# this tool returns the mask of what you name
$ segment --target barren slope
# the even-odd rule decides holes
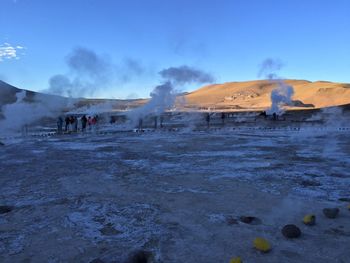
[[[230,82],[222,84],[217,84],[206,86],[186,95],[186,99],[189,107],[206,107],[217,108],[258,110],[267,108],[271,104],[270,99],[270,94],[276,85],[266,80],[257,80],[259,81],[236,82]],[[286,84],[293,86],[295,92],[293,99],[295,103],[295,107],[289,108],[301,108],[313,106],[312,108],[318,108],[349,104],[350,102],[350,84],[336,83],[321,81],[313,82],[302,80],[286,80]]]

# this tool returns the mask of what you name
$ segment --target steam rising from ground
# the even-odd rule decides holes
[[[110,84],[110,77],[112,66],[106,57],[101,56],[90,50],[83,48],[75,48],[68,56],[66,62],[69,69],[69,73],[64,75],[60,74],[51,77],[49,81],[49,87],[46,92],[53,94],[71,97],[87,96],[91,96],[98,90]]]
[[[288,85],[277,75],[277,71],[278,71],[283,67],[283,63],[279,60],[269,58],[264,60],[259,71],[259,76],[263,75],[268,78],[269,81],[278,85],[271,93],[271,105],[267,112],[269,114],[275,113],[279,115],[283,114],[284,112],[283,106],[292,104],[292,96],[294,95],[294,91],[293,87]]]
[[[148,103],[134,110],[129,113],[129,117],[135,120],[139,118],[142,118],[146,116],[151,114],[155,115],[159,115],[168,109],[172,108],[175,102],[176,97],[176,93],[170,81],[165,82],[165,83],[155,87],[153,91],[150,94],[151,98]]]
[[[178,85],[182,85],[190,83],[196,83],[200,84],[205,83],[210,83],[214,82],[214,77],[210,74],[199,69],[194,68],[185,65],[178,67],[171,67],[163,70],[158,73],[165,79],[171,80],[174,84]]]
[[[17,132],[21,131],[25,126],[30,124],[43,118],[44,117],[55,117],[60,114],[63,108],[67,106],[67,101],[59,97],[50,97],[40,94],[36,94],[34,98],[29,101],[25,90],[20,92],[16,93],[16,102],[11,104],[4,105],[1,109],[4,119],[0,120],[0,134],[5,134]]]
[[[163,84],[156,86],[150,94],[151,99],[145,105],[134,110],[129,112],[129,116],[133,121],[151,114],[156,116],[161,114],[167,110],[173,108],[177,99],[180,90],[176,90],[179,86],[192,83],[210,83],[214,81],[214,78],[210,74],[198,69],[183,65],[179,67],[171,67],[163,70],[159,72],[160,76],[166,81]],[[179,97],[177,100],[184,104],[184,97]]]
[[[132,78],[141,76],[146,71],[139,61],[131,58],[126,58],[117,65],[112,63],[109,57],[98,54],[92,50],[81,47],[77,47],[66,57],[66,64],[68,68],[68,72],[65,74],[58,74],[51,77],[49,81],[49,88],[45,92],[52,94],[70,97],[92,97],[101,92],[106,93],[106,92],[111,93],[112,89],[117,85],[129,82]]]

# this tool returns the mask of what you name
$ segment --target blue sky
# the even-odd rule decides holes
[[[53,75],[70,73],[65,60],[75,47],[86,48],[105,58],[122,71],[123,61],[130,60],[137,62],[143,69],[141,74],[132,76],[125,82],[117,81],[107,90],[96,95],[101,96],[126,97],[132,94],[145,97],[161,80],[158,73],[162,69],[174,66],[189,65],[211,73],[215,76],[217,82],[252,80],[258,78],[259,66],[265,58],[278,58],[285,64],[279,75],[288,78],[307,79],[312,81],[325,80],[340,82],[350,82],[350,0],[344,0],[195,0],[122,0],[0,0],[0,78],[19,87],[34,90],[47,89],[49,80]],[[179,87],[189,91],[196,86]]]

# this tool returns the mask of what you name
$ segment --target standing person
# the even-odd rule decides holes
[[[78,119],[75,115],[73,118],[74,122],[74,131],[77,132],[78,130]]]
[[[68,128],[70,123],[70,119],[67,115],[65,118],[65,132],[68,132]]]
[[[225,125],[225,121],[226,115],[223,111],[221,114],[222,123],[223,127]]]
[[[82,131],[83,133],[86,129],[86,125],[88,120],[87,119],[85,115],[83,115],[81,119],[82,127]]]
[[[91,130],[92,120],[91,116],[89,116],[87,120],[89,130]]]
[[[278,120],[278,116],[277,113],[274,112],[273,115],[273,120],[276,121]]]
[[[210,113],[207,113],[206,117],[207,127],[208,128],[210,128]]]
[[[70,116],[70,123],[69,130],[72,131],[73,131],[74,121],[75,121],[73,116]]]
[[[162,114],[160,117],[160,128],[164,128],[163,127],[164,116]]]
[[[91,119],[91,127],[95,133],[96,130],[96,125],[97,121],[96,116],[93,116]]]
[[[59,115],[57,122],[57,130],[58,134],[61,134],[62,133],[63,125],[63,118],[60,116]]]
[[[139,127],[138,128],[140,133],[142,131],[143,121],[143,120],[141,117],[139,120]]]

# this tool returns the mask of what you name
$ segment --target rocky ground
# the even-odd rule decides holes
[[[350,214],[346,207],[350,197],[349,189],[350,177],[350,135],[348,130],[336,130],[307,128],[295,130],[288,129],[274,130],[223,129],[219,131],[175,132],[159,131],[139,134],[133,132],[104,135],[65,135],[42,138],[29,138],[3,141],[5,145],[0,146],[0,243],[0,262],[92,262],[124,262],[129,255],[140,250],[150,252],[150,262],[229,262],[231,257],[240,256],[244,262],[344,262],[349,262]],[[300,238],[288,240],[280,232],[285,224],[295,224],[303,231]],[[254,237],[265,237],[272,246],[271,252],[263,254],[253,249]],[[326,207],[340,207],[339,217],[333,219],[326,218],[321,211]],[[316,226],[305,226],[302,222],[303,215],[310,213],[316,214]],[[241,216],[253,216],[259,219],[253,224],[241,222]]]

